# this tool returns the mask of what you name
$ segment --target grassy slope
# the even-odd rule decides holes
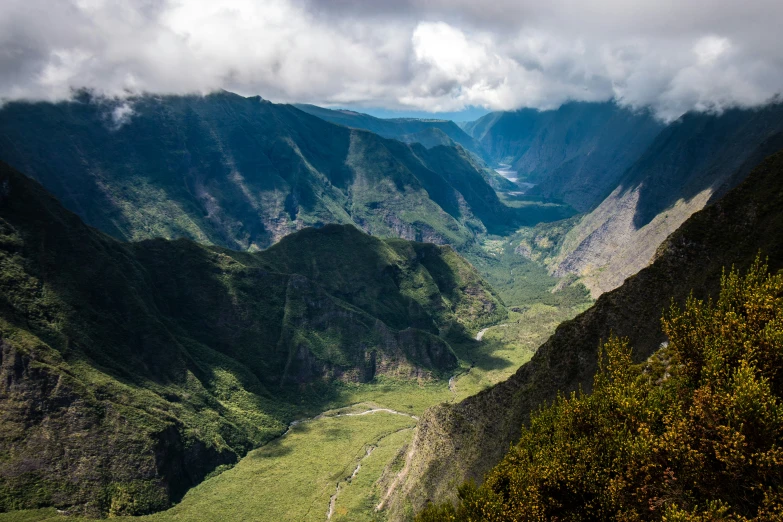
[[[442,330],[455,342],[485,324],[505,318],[505,309],[477,273],[448,247],[378,240],[349,227],[334,226],[301,232],[262,254],[247,254],[200,246],[185,240],[123,244],[87,227],[34,183],[3,165],[0,174],[0,328],[3,455],[0,459],[0,496],[4,509],[53,504],[94,513],[131,513],[164,507],[217,466],[234,462],[239,455],[281,433],[290,418],[348,402],[370,389],[382,397],[385,389],[359,383],[374,379],[392,384],[414,377],[427,389],[427,381],[458,364],[449,345],[436,335]],[[396,396],[415,397],[417,386],[412,383]],[[424,406],[406,398],[407,405],[419,412]],[[335,255],[350,252],[350,261]]]
[[[166,512],[140,519],[154,521],[183,520],[246,520],[273,521],[290,520],[319,521],[325,519],[331,495],[335,492],[336,484],[348,478],[366,453],[368,447],[384,445],[387,438],[406,430],[408,436],[416,421],[405,416],[383,413],[378,413],[364,416],[328,418],[296,425],[286,436],[252,452],[235,467],[193,489],[177,506]],[[357,485],[370,493],[373,484]],[[359,511],[373,511],[364,505],[359,505]],[[363,471],[377,476],[377,472],[370,468]],[[374,501],[369,494],[362,501]],[[322,458],[328,453],[330,458]]]
[[[497,463],[519,434],[519,427],[540,404],[554,399],[557,394],[589,386],[596,368],[596,347],[611,334],[629,338],[638,360],[648,357],[664,339],[659,329],[660,314],[673,297],[676,302],[683,302],[691,290],[700,298],[715,294],[722,268],[734,264],[743,271],[753,261],[759,249],[768,257],[772,270],[783,268],[783,244],[780,232],[783,226],[783,153],[778,153],[764,162],[739,186],[713,205],[694,215],[661,246],[653,264],[627,280],[620,288],[601,296],[594,306],[574,319],[559,326],[556,332],[538,351],[529,363],[523,366],[508,380],[458,404],[430,409],[420,422],[406,479],[396,491],[391,508],[395,518],[402,518],[411,508],[420,509],[426,501],[454,498],[456,486],[468,479],[480,480],[484,473]]]

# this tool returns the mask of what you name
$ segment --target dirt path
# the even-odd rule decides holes
[[[305,419],[301,419],[293,421],[289,424],[287,430],[277,438],[285,437],[295,426],[300,424],[328,418],[333,418],[351,416],[360,416],[378,413],[386,413],[405,416],[418,421],[419,417],[414,415],[387,408],[370,408],[362,412],[344,413],[340,413],[329,415],[325,412],[313,417]]]
[[[338,482],[335,489],[335,493],[330,498],[329,506],[327,512],[327,521],[331,520],[335,510],[336,502],[341,491],[342,487],[346,483],[350,484],[360,471],[362,462],[371,455],[373,451],[377,448],[381,441],[387,437],[403,431],[415,429],[412,427],[406,427],[385,435],[374,443],[368,446],[365,454],[358,462],[351,475],[342,481]],[[414,416],[392,410],[383,409],[384,412],[404,415],[416,419]],[[358,415],[367,414],[366,413],[352,414],[353,415]],[[378,411],[381,409],[376,409],[374,411]]]
[[[357,475],[365,458],[369,457],[377,446],[372,445],[367,448],[365,455],[361,458],[350,477],[348,477],[342,482],[338,482],[335,492],[330,498],[327,514],[327,521],[330,520],[334,512],[335,505],[342,486],[346,482],[350,483]]]
[[[402,412],[388,408],[379,408],[371,407],[363,411],[356,412],[329,414],[325,412],[310,418],[292,421],[285,432],[281,434],[279,438],[285,437],[297,425],[327,418],[345,417],[371,415],[377,413],[384,413],[405,416],[417,421],[419,417],[408,413]],[[331,520],[334,513],[336,502],[342,487],[346,482],[349,483],[355,478],[361,468],[361,464],[366,458],[370,456],[380,441],[376,441],[376,443],[368,446],[365,454],[359,461],[350,476],[337,483],[334,494],[330,498],[329,505],[327,511],[327,521]],[[449,382],[451,388],[453,380],[456,375]],[[403,428],[401,431],[413,428]],[[349,408],[357,405],[352,405],[347,407]],[[387,434],[384,438],[392,434]]]

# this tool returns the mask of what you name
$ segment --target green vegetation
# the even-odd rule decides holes
[[[127,245],[83,225],[37,185],[6,166],[2,168],[0,209],[0,343],[3,349],[2,454],[0,461],[0,501],[4,510],[54,505],[70,514],[129,516],[159,511],[179,501],[161,517],[192,517],[213,490],[227,499],[222,510],[242,510],[238,478],[259,473],[249,450],[269,451],[263,469],[289,470],[296,455],[342,452],[343,447],[327,446],[330,422],[352,427],[351,444],[378,446],[366,460],[366,473],[345,485],[334,512],[335,519],[371,519],[382,488],[395,477],[394,465],[412,432],[396,430],[415,421],[409,417],[387,414],[316,420],[299,426],[283,439],[276,439],[294,419],[365,401],[417,417],[435,403],[459,400],[510,376],[563,317],[578,310],[547,305],[551,279],[540,282],[539,299],[519,312],[509,312],[478,272],[450,247],[394,239],[380,240],[346,225],[301,230],[259,253],[236,252],[186,241],[151,240]],[[311,495],[316,504],[324,493],[307,484],[329,482],[337,472],[326,459],[317,478],[270,479],[263,488],[277,487],[275,497]],[[17,511],[2,517],[47,518],[52,510]],[[496,324],[480,343],[474,339],[476,332]]]
[[[466,251],[464,255],[488,281],[509,308],[525,307],[538,303],[566,310],[582,308],[592,301],[586,288],[582,284],[566,285],[548,273],[541,259],[530,259],[531,255],[524,247],[529,236],[538,237],[542,226],[532,228],[521,228],[513,234],[506,237],[490,236],[482,242],[481,247]],[[568,221],[548,224],[550,229],[568,229]]]
[[[75,101],[59,103],[7,103],[0,110],[0,159],[34,177],[88,224],[122,240],[187,237],[201,243],[255,252],[304,227],[328,224],[351,224],[378,237],[395,237],[464,247],[486,232],[505,233],[518,224],[528,224],[540,214],[556,220],[563,209],[521,210],[503,205],[492,186],[504,183],[462,147],[441,145],[427,148],[418,143],[407,144],[368,132],[335,125],[293,107],[223,92],[204,96],[142,96],[128,100],[133,107],[132,118],[118,129],[109,122],[114,103],[82,93]],[[472,140],[451,122],[439,122],[468,141]],[[423,122],[424,129],[437,123]]]
[[[536,351],[554,331],[559,324],[572,318],[587,307],[588,303],[571,306],[552,306],[536,303],[528,307],[522,313],[510,312],[509,319],[506,323],[488,328],[485,332],[478,346],[463,354],[459,351],[459,345],[455,346],[455,350],[462,359],[469,361],[471,365],[454,381],[455,397],[458,401],[475,394],[509,378],[521,366],[529,361]]]
[[[661,322],[669,344],[643,364],[633,365],[629,343],[614,336],[602,347],[605,353],[591,393],[573,393],[536,413],[519,441],[479,488],[469,483],[460,489],[458,505],[429,506],[417,518],[422,521],[449,520],[668,520],[689,521],[724,520],[778,520],[783,510],[783,356],[783,274],[771,275],[758,260],[742,278],[735,270],[722,278],[720,296],[715,303],[689,298],[683,310],[674,304]]]
[[[449,247],[374,238],[349,226],[332,225],[293,234],[266,251],[253,254],[197,245],[187,240],[121,243],[84,225],[33,181],[0,164],[0,393],[0,510],[53,506],[88,515],[135,515],[163,509],[212,472],[233,466],[246,452],[279,436],[291,420],[373,397],[401,411],[420,413],[430,404],[450,397],[446,381],[460,365],[451,345],[469,342],[477,329],[506,320],[507,311],[478,273]]]

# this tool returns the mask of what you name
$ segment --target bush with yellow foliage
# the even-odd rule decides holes
[[[669,342],[645,363],[634,366],[627,341],[612,337],[601,349],[601,365],[591,393],[574,393],[537,412],[502,462],[489,472],[481,486],[466,484],[460,488],[458,504],[431,505],[418,515],[417,521],[581,521],[585,520],[738,521],[783,521],[783,275],[769,275],[767,266],[758,259],[744,276],[733,270],[722,278],[718,302],[689,299],[682,310],[673,304],[661,322]]]

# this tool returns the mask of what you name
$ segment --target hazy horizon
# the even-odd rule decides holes
[[[297,102],[351,109],[385,117],[410,116],[471,120],[489,111],[525,108],[553,109],[568,101],[613,101],[625,107],[651,109],[659,119],[671,120],[688,111],[710,111],[763,105],[783,91],[783,54],[778,46],[779,20],[783,19],[783,3],[765,0],[741,4],[731,0],[673,2],[597,0],[588,4],[563,0],[548,3],[502,0],[486,6],[464,0],[406,0],[390,4],[342,0],[192,1],[68,0],[52,3],[45,0],[7,0],[0,7],[0,100],[68,100],[74,89],[89,88],[113,98],[144,92],[174,94],[211,91],[221,88],[247,96],[258,95],[276,102]]]

